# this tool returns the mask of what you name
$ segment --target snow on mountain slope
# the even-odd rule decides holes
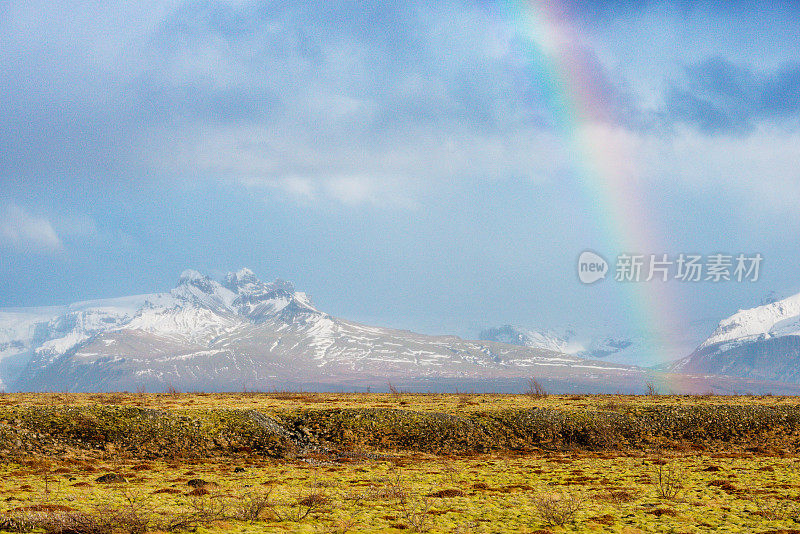
[[[46,309],[24,309],[0,311],[0,389],[8,389],[20,374],[28,362],[35,347],[34,340],[37,336],[37,328],[39,324],[47,323],[61,308],[50,308]]]
[[[600,359],[610,362],[628,365],[650,365],[650,361],[643,358],[639,353],[643,345],[642,337],[624,336],[612,336],[597,333],[580,335],[572,328],[558,330],[554,329],[528,330],[508,325],[500,327],[492,328],[482,331],[479,336],[480,339],[502,342],[511,344],[560,352],[586,358]]]
[[[611,383],[621,384],[626,380],[641,381],[642,369],[586,359],[561,352],[564,346],[540,340],[543,346],[535,348],[484,341],[466,341],[453,336],[429,336],[406,331],[366,326],[330,316],[314,307],[309,297],[285,281],[261,282],[251,270],[242,269],[219,283],[195,271],[184,271],[176,288],[167,293],[84,303],[28,316],[11,313],[1,325],[28,351],[25,371],[16,375],[13,388],[25,390],[45,389],[79,391],[135,389],[161,390],[168,386],[209,390],[278,387],[282,384],[327,383],[385,386],[387,380],[471,380],[535,376],[587,383],[591,390],[599,390]]]
[[[763,337],[770,337],[776,335],[800,335],[800,329],[797,324],[800,320],[800,293],[793,296],[747,310],[741,310],[732,316],[720,322],[717,328],[708,339],[697,348],[701,349],[722,343],[734,343],[739,344]]]
[[[141,310],[129,321],[119,327],[124,330],[139,330],[179,341],[185,341],[191,343],[207,343],[216,338],[229,332],[241,322],[232,314],[219,313],[211,309],[189,305],[166,308],[146,308]]]
[[[536,330],[525,330],[509,325],[495,327],[484,330],[479,334],[479,339],[499,342],[572,354],[577,354],[585,351],[584,345],[576,341],[574,332],[569,330],[559,333],[552,329]]]
[[[0,387],[7,389],[17,380],[33,358],[43,361],[54,358],[64,353],[98,333],[120,326],[130,320],[136,312],[153,295],[137,295],[119,298],[78,302],[67,306],[57,306],[33,308],[11,308],[0,311]]]
[[[800,384],[800,293],[781,300],[776,300],[751,309],[742,310],[720,322],[716,329],[693,353],[670,366],[670,370],[678,372],[709,373],[766,380],[776,380]]]
[[[705,337],[713,321],[704,319],[673,325],[663,325],[660,332],[633,331],[629,332],[614,332],[612,327],[604,327],[584,328],[579,332],[577,328],[571,327],[559,329],[524,329],[509,325],[484,330],[479,334],[480,339],[557,351],[585,358],[596,359],[611,363],[647,367],[662,366],[665,362],[678,360],[694,350]]]

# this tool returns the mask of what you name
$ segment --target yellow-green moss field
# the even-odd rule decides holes
[[[343,447],[315,453],[311,440],[308,449],[279,458],[217,447],[208,457],[142,454],[84,440],[51,442],[45,450],[12,451],[0,457],[0,530],[54,534],[143,534],[147,532],[448,532],[677,532],[800,533],[800,478],[797,431],[793,426],[762,447],[757,436],[744,436],[749,451],[732,442],[685,443],[655,440],[645,449],[599,442],[582,447],[566,444],[539,447],[532,441],[525,453],[502,449],[488,454],[437,455],[393,449]],[[388,395],[281,393],[277,394],[94,395],[62,394],[1,395],[0,405],[13,414],[17,406],[60,406],[125,405],[182,413],[220,409],[253,410],[277,416],[294,410],[350,408],[384,408],[453,414],[509,409],[557,408],[572,411],[624,411],[626,407],[710,405],[797,405],[798,398],[768,397],[715,397],[551,396],[541,399],[518,395]],[[28,444],[40,443],[30,429],[9,435]]]
[[[446,394],[412,393],[387,394],[377,393],[322,393],[285,391],[268,393],[251,392],[243,393],[185,393],[165,394],[110,393],[104,394],[78,393],[20,393],[0,395],[0,406],[82,406],[99,404],[129,406],[167,410],[174,409],[214,409],[219,408],[256,409],[263,412],[295,410],[299,408],[399,408],[453,413],[459,411],[484,411],[538,407],[561,408],[605,409],[626,405],[642,407],[667,403],[674,406],[731,404],[744,405],[800,405],[800,397],[744,395],[740,396],[704,395],[554,395],[539,397],[520,394]]]
[[[102,514],[105,507],[134,507],[166,517],[190,516],[200,510],[219,510],[221,517],[199,528],[216,532],[342,532],[346,531],[515,532],[763,532],[800,528],[795,521],[800,493],[797,459],[743,455],[735,458],[700,455],[673,457],[596,455],[577,453],[519,457],[495,455],[453,459],[423,455],[394,455],[390,458],[337,463],[306,461],[251,460],[174,463],[95,461],[44,461],[36,458],[21,463],[3,463],[0,473],[5,511],[82,511]],[[576,515],[563,526],[548,525],[539,508],[547,496],[578,499]],[[239,505],[253,497],[266,497],[268,504],[255,520],[232,519]],[[677,494],[657,484],[659,467],[663,476],[677,474]],[[127,481],[105,484],[96,480],[106,473],[120,473]]]

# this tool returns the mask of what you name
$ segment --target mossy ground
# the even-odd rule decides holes
[[[106,405],[133,406],[156,409],[209,408],[257,409],[264,412],[294,410],[299,407],[316,408],[394,408],[451,413],[459,411],[478,411],[548,407],[556,409],[573,409],[578,408],[604,410],[628,406],[648,406],[668,403],[673,406],[722,405],[800,405],[800,397],[743,395],[739,396],[705,395],[555,395],[536,397],[527,395],[493,394],[355,393],[323,393],[283,391],[279,392],[209,393],[160,393],[156,394],[118,393],[95,394],[87,393],[20,393],[0,395],[0,406],[71,406]]]
[[[437,454],[380,446],[362,439],[348,442],[343,454],[317,453],[313,451],[276,458],[249,449],[205,456],[186,454],[156,456],[105,447],[64,447],[58,454],[11,450],[0,462],[0,512],[7,516],[30,510],[95,513],[109,506],[128,507],[132,501],[155,514],[172,517],[188,516],[200,510],[226,508],[219,518],[196,527],[201,532],[507,532],[800,532],[800,466],[795,433],[789,432],[768,447],[752,446],[749,451],[732,442],[710,446],[697,442],[664,448],[655,443],[646,447],[585,447],[566,445],[525,451],[499,450],[487,453]],[[0,397],[0,408],[84,406],[136,406],[174,412],[181,422],[185,414],[254,409],[277,418],[304,410],[386,408],[457,415],[541,407],[579,413],[686,407],[706,405],[726,410],[733,406],[795,406],[800,399],[777,397],[687,397],[553,396],[538,399],[508,395],[370,395],[282,393],[278,394],[182,395],[7,395]],[[546,524],[540,500],[549,495],[579,498],[576,515],[562,526]],[[255,520],[234,519],[236,509],[254,496],[262,496],[270,503]],[[109,472],[123,475],[125,483],[102,483],[96,479]],[[322,420],[329,421],[331,412],[324,411]]]

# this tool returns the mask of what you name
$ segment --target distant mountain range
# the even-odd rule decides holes
[[[588,358],[603,358],[626,351],[626,349],[636,348],[637,340],[631,337],[579,336],[572,327],[561,330],[552,329],[528,330],[509,325],[486,329],[480,332],[479,339],[493,341],[522,346],[545,349]]]
[[[619,364],[637,364],[665,372],[699,376],[712,375],[740,378],[756,381],[771,381],[800,384],[800,294],[781,299],[771,293],[754,308],[742,310],[710,327],[708,321],[700,321],[686,326],[682,339],[688,355],[667,363],[650,360],[648,355],[657,352],[651,350],[656,337],[646,334],[612,336],[600,334],[578,334],[574,328],[556,329],[524,329],[509,325],[487,329],[480,333],[478,338],[534,348],[544,348],[586,358],[592,358]],[[705,329],[712,334],[699,335]]]
[[[644,331],[628,332],[615,332],[610,328],[604,330],[600,328],[590,329],[577,327],[528,329],[507,325],[486,329],[480,332],[479,339],[550,350],[592,359],[597,359],[613,363],[646,367],[656,366],[664,363],[664,358],[676,360],[690,353],[701,343],[717,323],[713,320],[699,320],[672,327],[664,326],[661,333]]]
[[[221,283],[195,271],[185,271],[171,292],[78,303],[69,306],[5,310],[0,311],[0,377],[6,390],[47,390],[70,391],[137,390],[159,391],[169,387],[209,391],[298,387],[339,388],[387,387],[388,382],[432,390],[466,388],[477,383],[520,384],[530,376],[591,391],[644,383],[643,369],[590,360],[546,348],[533,348],[488,341],[466,341],[454,336],[428,336],[411,332],[362,325],[332,316],[316,308],[309,297],[284,281],[262,282],[248,268],[227,275]]]
[[[675,392],[744,391],[800,392],[800,387],[777,382],[800,383],[800,295],[739,313],[721,322],[716,332],[687,357],[657,370],[640,367],[647,364],[648,336],[580,336],[573,330],[528,331],[506,326],[485,330],[478,341],[363,325],[329,315],[317,308],[308,296],[285,281],[262,282],[249,269],[242,269],[218,282],[196,271],[185,271],[171,292],[83,302],[57,307],[0,309],[0,388],[9,391],[162,391],[170,387],[182,390],[227,391],[289,389],[362,390],[372,388],[385,390],[389,384],[422,391],[521,391],[529,378],[536,378],[552,392],[641,392],[650,380]]]

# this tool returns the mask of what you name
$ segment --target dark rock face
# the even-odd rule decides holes
[[[696,352],[679,365],[682,373],[702,373],[734,376],[759,380],[773,380],[791,383],[800,383],[800,336],[784,336],[780,337],[761,339],[730,348],[725,348],[725,344],[711,345]]]
[[[503,325],[505,326],[491,328],[481,331],[478,339],[505,343],[520,346],[525,346],[531,341],[527,335],[510,325]]]

